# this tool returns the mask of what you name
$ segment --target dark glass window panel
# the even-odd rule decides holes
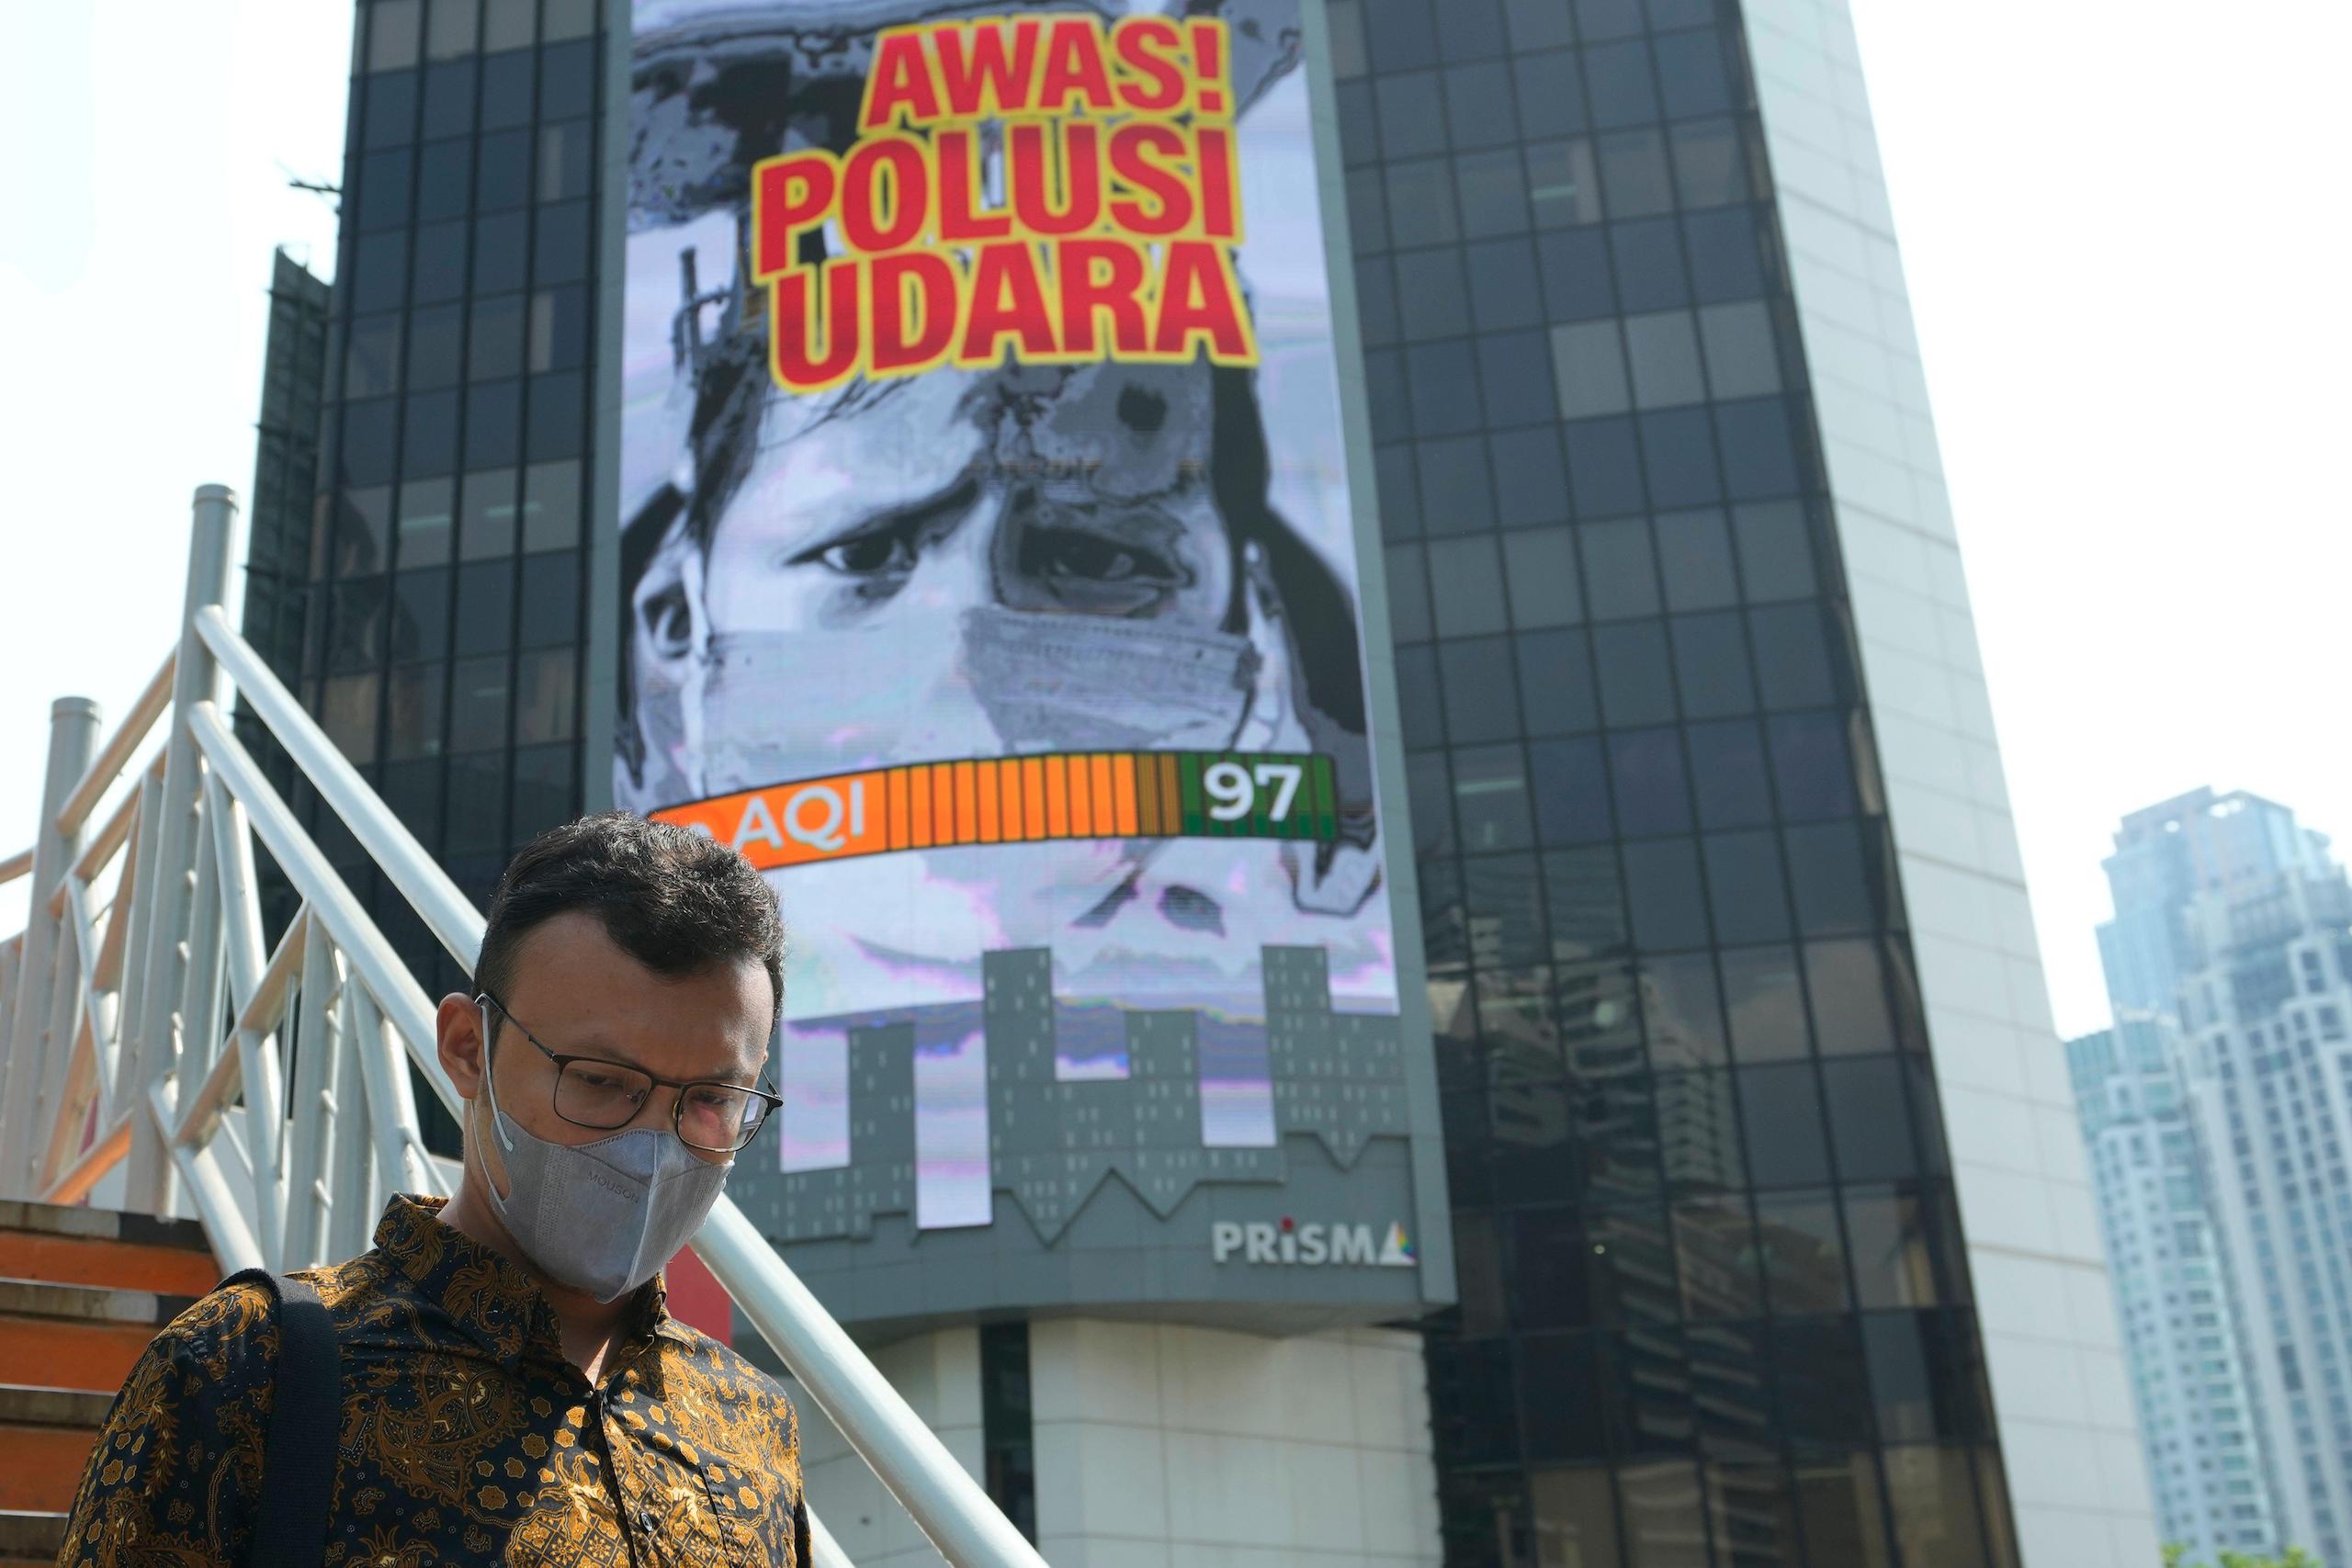
[[[452,668],[449,701],[449,746],[452,752],[466,753],[503,748],[508,743],[510,680],[507,660],[502,656],[459,660]]]
[[[1673,1190],[1683,1194],[1732,1192],[1747,1187],[1736,1098],[1728,1072],[1668,1072],[1656,1077],[1654,1090],[1666,1179]],[[1743,1199],[1736,1224],[1748,1286],[1754,1288],[1754,1263]],[[1751,1315],[1761,1311],[1759,1294],[1753,1311],[1714,1315]]]
[[[1370,263],[1355,269],[1359,323],[1368,346],[1386,346],[1401,340],[1403,330],[1399,316],[1397,289],[1390,268]]]
[[[480,380],[514,376],[522,369],[526,310],[524,295],[508,295],[474,300],[472,304],[468,371],[469,379]]]
[[[1359,79],[1337,84],[1336,103],[1344,161],[1350,164],[1374,163],[1379,157],[1378,121],[1372,82]],[[1361,210],[1351,202],[1351,213],[1361,220]],[[1377,178],[1376,171],[1369,176],[1367,183]]]
[[[1440,637],[1468,637],[1500,632],[1507,628],[1504,592],[1495,542],[1489,536],[1434,542],[1427,549],[1435,625]]]
[[[1752,711],[1756,706],[1743,622],[1736,612],[1675,617],[1670,624],[1681,710],[1690,718],[1716,718]]]
[[[484,130],[527,124],[532,118],[531,92],[534,60],[528,52],[490,54],[482,61],[481,127]]]
[[[577,457],[582,449],[585,387],[582,372],[564,371],[530,378],[526,455],[535,461]]]
[[[1434,635],[1429,602],[1427,576],[1422,547],[1408,544],[1391,547],[1384,553],[1393,637],[1400,644],[1425,641]]]
[[[528,232],[526,213],[516,211],[488,215],[477,220],[474,226],[473,291],[478,294],[492,294],[518,290],[524,286]]]
[[[1476,340],[1479,378],[1490,423],[1498,426],[1541,423],[1547,425],[1558,415],[1550,351],[1545,333],[1532,331],[1486,334]]]
[[[546,0],[541,38],[546,41],[587,38],[596,30],[598,14],[602,10],[601,0]]]
[[[405,70],[371,74],[367,80],[363,145],[373,150],[414,141],[418,95],[417,73]]]
[[[1768,1295],[1772,1314],[1783,1317],[1844,1313],[1849,1305],[1845,1243],[1840,1232],[1837,1206],[1827,1190],[1758,1194],[1755,1202],[1757,1225]]]
[[[1607,1411],[1594,1337],[1584,1335],[1541,1335],[1520,1341],[1520,1385],[1526,1458],[1534,1463],[1606,1458],[1609,1443]]]
[[[1531,736],[1589,731],[1598,725],[1597,694],[1584,633],[1569,629],[1521,634],[1514,638],[1519,654],[1523,721]]]
[[[351,762],[364,766],[374,761],[377,754],[376,736],[380,676],[372,672],[331,676],[323,682],[318,720],[328,738]]]
[[[356,212],[358,230],[363,232],[401,226],[411,220],[411,181],[414,159],[412,149],[395,148],[364,154],[359,161],[359,182]]]
[[[518,644],[526,648],[576,643],[580,637],[581,556],[576,549],[526,557],[522,561],[517,627]]]
[[[424,226],[417,230],[413,298],[421,304],[454,299],[464,292],[466,274],[466,225],[460,221]]]
[[[453,385],[460,378],[464,321],[462,307],[452,305],[416,310],[410,318],[410,350],[406,389],[413,393]]]
[[[1786,837],[1792,888],[1800,927],[1807,936],[1833,936],[1867,931],[1874,928],[1875,917],[1859,825],[1851,819],[1790,828]],[[1878,1018],[1884,1023],[1883,1009]]]
[[[1449,1464],[1440,1466],[1437,1506],[1442,1551],[1447,1562],[1462,1568],[1516,1568],[1529,1515],[1525,1476],[1520,1470],[1461,1470]],[[1451,1453],[1452,1446],[1441,1438],[1445,1451]]]
[[[455,651],[461,656],[499,651],[510,647],[514,624],[513,605],[514,567],[510,560],[472,561],[458,569],[455,631]]]
[[[1472,60],[1504,54],[1509,47],[1501,7],[1498,0],[1449,0],[1442,11],[1443,22],[1438,32],[1441,53],[1448,61]]]
[[[1921,1447],[1889,1448],[1883,1454],[1894,1532],[1905,1568],[1973,1568],[1988,1561],[1971,1474],[1970,1451],[1963,1448]]]
[[[1723,453],[1723,491],[1734,500],[1757,500],[1791,494],[1801,489],[1796,434],[1783,399],[1761,398],[1715,405],[1715,434]]]
[[[1443,704],[1435,649],[1425,644],[1401,646],[1395,650],[1399,707],[1404,743],[1408,750],[1419,750],[1445,743]]]
[[[1653,33],[1661,33],[1675,29],[1713,25],[1718,19],[1714,0],[1645,0],[1644,8],[1647,26]]]
[[[1773,814],[1761,736],[1752,720],[1691,725],[1687,732],[1700,823],[1703,828],[1715,829],[1756,825],[1770,820]]]
[[[1610,761],[1620,830],[1630,838],[1688,832],[1692,825],[1679,735],[1670,728],[1616,734],[1610,739]]]
[[[1454,845],[1450,774],[1445,751],[1435,750],[1409,755],[1407,761],[1409,818],[1415,835],[1417,854],[1424,857],[1453,852]]]
[[[1713,609],[1733,604],[1738,598],[1739,585],[1723,512],[1711,508],[1668,513],[1657,518],[1654,525],[1668,607],[1679,612]]]
[[[1476,1064],[1475,1037],[1465,1043],[1449,1040],[1446,1019],[1465,1012],[1466,1005],[1458,999],[1463,987],[1456,982],[1470,962],[1470,917],[1466,908],[1459,863],[1447,861],[1424,863],[1419,869],[1418,880],[1427,965],[1431,976],[1430,1003],[1437,1037],[1441,1092],[1461,1092],[1483,1085],[1483,1071]],[[1443,992],[1447,1005],[1442,1005],[1440,992]]]
[[[1435,1438],[1455,1462],[1497,1462],[1517,1459],[1519,1450],[1511,1342],[1507,1339],[1478,1340],[1432,1339],[1429,1344],[1428,1363]]]
[[[1607,133],[1595,138],[1594,146],[1609,214],[1617,219],[1645,219],[1673,210],[1674,189],[1663,132],[1651,129]]]
[[[1987,1435],[1980,1371],[1968,1320],[1925,1313],[1868,1313],[1860,1321],[1882,1440],[1890,1443],[1934,1442],[1939,1438],[1972,1440]]]
[[[387,398],[345,404],[341,412],[341,479],[350,485],[370,487],[384,484],[393,477],[398,400]]]
[[[1537,739],[1530,744],[1538,835],[1544,844],[1558,845],[1605,841],[1613,836],[1608,784],[1600,740],[1593,739]]]
[[[577,651],[571,648],[556,648],[524,653],[517,661],[514,738],[518,745],[572,739],[576,732],[577,686]]]
[[[1755,1241],[1745,1197],[1734,1196],[1688,1200],[1674,1206],[1677,1262],[1684,1317],[1693,1321],[1755,1318],[1763,1315],[1764,1301]],[[1736,1164],[1736,1144],[1731,1151]]]
[[[1653,621],[1595,627],[1591,634],[1603,715],[1611,728],[1654,725],[1671,722],[1675,717],[1671,666],[1663,625]]]
[[[1553,329],[1552,339],[1558,401],[1567,415],[1577,419],[1623,413],[1632,403],[1622,331],[1615,320],[1566,324]]]
[[[1455,147],[1466,150],[1507,145],[1517,140],[1517,122],[1508,65],[1498,60],[1452,68],[1445,73],[1444,86],[1450,140]]]
[[[1725,951],[1719,956],[1735,1056],[1744,1062],[1780,1060],[1807,1055],[1809,1036],[1795,954],[1791,948],[1776,946]]]
[[[1656,63],[1665,114],[1670,118],[1724,113],[1732,107],[1720,39],[1713,29],[1671,33],[1654,41]]]
[[[1359,256],[1375,254],[1387,247],[1386,194],[1382,169],[1369,168],[1351,171],[1347,176],[1349,213],[1351,220],[1352,251]],[[1340,95],[1343,126],[1343,141],[1347,141],[1353,158],[1352,142],[1346,138],[1344,112],[1349,85],[1342,84]]]
[[[1598,231],[1572,231],[1541,234],[1535,242],[1547,312],[1551,321],[1565,321],[1603,318],[1616,309],[1605,233]]]
[[[1445,696],[1447,725],[1456,744],[1509,739],[1519,731],[1519,703],[1512,668],[1512,651],[1508,639],[1500,637],[1443,643],[1438,649]]]
[[[505,833],[509,753],[501,750],[451,758],[448,767],[448,795],[446,812],[447,853],[452,856],[472,853],[503,854],[510,844]]]
[[[1824,712],[1776,716],[1770,723],[1772,771],[1783,818],[1796,822],[1848,817],[1858,810],[1852,767],[1846,743],[1847,716],[1839,712]]]
[[[1728,1062],[1727,1038],[1723,1021],[1721,995],[1711,954],[1702,953],[1645,955],[1639,965],[1642,1002],[1652,1066],[1660,1069],[1721,1066]]]
[[[1766,293],[1763,220],[1758,209],[1734,208],[1688,214],[1681,220],[1691,260],[1690,294],[1701,304],[1757,298]]]
[[[1796,1496],[1787,1471],[1769,1458],[1706,1466],[1711,1526],[1719,1561],[1728,1568],[1778,1568],[1804,1560],[1800,1551]],[[1764,1372],[1759,1360],[1729,1363],[1734,1375],[1751,1370],[1759,1385]],[[1769,1404],[1760,1385],[1751,1392],[1744,1383],[1738,1391],[1743,1399],[1756,1405]],[[1757,1411],[1744,1404],[1740,1414],[1752,1416],[1747,1429],[1755,1429]],[[1818,1561],[1849,1568],[1844,1560],[1822,1557]]]
[[[576,747],[566,743],[521,749],[514,754],[513,840],[523,842],[543,831],[574,818],[579,813],[579,767]]]
[[[352,297],[355,309],[362,312],[395,309],[401,303],[406,286],[408,235],[405,231],[396,231],[359,236],[352,246]]]
[[[468,210],[471,196],[472,142],[463,139],[428,144],[420,153],[416,198],[417,219],[427,222],[460,217]]]
[[[530,370],[535,373],[577,367],[585,360],[589,324],[587,291],[584,287],[574,285],[539,290],[531,297]]]
[[[1892,1568],[1875,1458],[1869,1451],[1848,1454],[1798,1455],[1793,1471],[1799,1514],[1813,1562],[1849,1568]]]
[[[1415,429],[1430,435],[1463,434],[1476,430],[1482,423],[1476,361],[1471,344],[1458,341],[1411,345],[1405,353]]]
[[[447,60],[427,67],[424,74],[422,136],[426,140],[465,136],[472,131],[478,65],[472,58]]]
[[[1511,62],[1521,133],[1529,141],[1577,135],[1589,128],[1584,86],[1573,51],[1564,51],[1522,54]]]
[[[1376,350],[1365,354],[1367,400],[1374,440],[1383,442],[1405,439],[1412,434],[1411,404],[1400,350]]]
[[[332,557],[334,577],[345,578],[381,571],[388,562],[392,495],[388,487],[369,487],[341,491],[331,504],[334,533]]]
[[[1557,431],[1546,428],[1496,433],[1488,437],[1498,520],[1508,529],[1563,522],[1567,516],[1567,483]]]
[[[458,426],[458,404],[455,390],[429,392],[404,400],[401,471],[405,477],[447,473],[457,467]]]
[[[1420,479],[1426,531],[1434,536],[1484,531],[1493,525],[1491,488],[1486,463],[1484,443],[1476,436],[1421,442],[1416,449],[1416,464]]]
[[[577,547],[580,542],[582,515],[581,467],[575,459],[533,464],[525,472],[521,545],[524,553]]]
[[[1939,1258],[1958,1245],[1957,1230],[1938,1236],[1934,1205],[1923,1201],[1915,1189],[1854,1188],[1842,1191],[1847,1227],[1851,1238],[1855,1288],[1860,1305],[1865,1309],[1907,1309],[1934,1307],[1943,1302]]]
[[[394,577],[390,625],[390,657],[395,662],[443,657],[446,652],[449,626],[450,571],[445,567],[430,567],[401,571]]]
[[[1522,52],[1561,46],[1575,41],[1569,10],[1557,0],[1504,0],[1509,39],[1513,51]],[[1613,1553],[1600,1561],[1614,1562]]]
[[[1487,1122],[1485,1131],[1493,1201],[1510,1205],[1555,1201],[1574,1190],[1569,1106],[1566,1085],[1556,1081],[1498,1083],[1485,1098]]]
[[[1676,1344],[1670,1333],[1653,1337],[1642,1332],[1646,1326],[1670,1325],[1678,1314],[1674,1251],[1665,1211],[1654,1201],[1587,1210],[1583,1217],[1595,1314],[1599,1321],[1624,1325],[1638,1332],[1614,1337],[1619,1345],[1643,1341],[1668,1350]]]
[[[384,800],[401,822],[426,847],[437,845],[441,833],[442,766],[435,757],[427,756],[406,761],[391,761],[386,765],[381,791]],[[395,674],[394,724],[398,724],[398,673]],[[436,671],[435,686],[437,702],[438,682]],[[434,736],[436,750],[439,736]]]
[[[1564,1070],[1551,970],[1545,967],[1478,972],[1473,985],[1485,1066],[1492,1087],[1528,1082],[1547,1083],[1559,1079]]]
[[[1709,1562],[1702,1495],[1695,1465],[1680,1460],[1626,1465],[1617,1472],[1627,1562],[1634,1568],[1708,1568]]]
[[[1597,1261],[1577,1210],[1564,1206],[1547,1206],[1521,1211],[1505,1217],[1510,1228],[1513,1288],[1512,1310],[1519,1326],[1527,1329],[1585,1327],[1598,1322],[1591,1276]]]
[[[448,667],[436,662],[396,668],[389,675],[386,716],[385,754],[391,761],[437,757],[442,752],[445,693]],[[431,796],[437,806],[438,768],[432,771],[434,784]]]
[[[465,463],[469,469],[514,463],[519,456],[520,382],[511,380],[480,383],[473,387],[467,399]]]
[[[1645,412],[1637,416],[1651,500],[1659,507],[1686,507],[1718,500],[1722,492],[1706,410],[1701,406]]]
[[[1638,454],[1631,421],[1623,417],[1573,422],[1564,426],[1573,497],[1577,514],[1586,517],[1616,516],[1642,510],[1645,504]]]
[[[1421,532],[1415,473],[1409,446],[1399,445],[1374,449],[1375,479],[1383,538],[1393,541],[1418,537]],[[1426,621],[1426,603],[1419,605],[1419,614]]]
[[[546,48],[541,51],[539,119],[553,121],[586,117],[593,111],[595,50],[593,40],[585,39]]]
[[[1390,231],[1395,243],[1401,248],[1454,242],[1460,238],[1452,187],[1453,173],[1451,162],[1442,157],[1388,164],[1385,170],[1386,201],[1390,216]]]
[[[1812,546],[1803,504],[1794,501],[1747,504],[1732,509],[1745,595],[1752,604],[1808,597],[1815,592]]]
[[[1684,209],[1706,209],[1743,203],[1752,198],[1747,175],[1746,152],[1736,123],[1725,118],[1686,122],[1668,129],[1678,197]]]
[[[354,399],[375,397],[396,390],[399,386],[399,359],[404,318],[397,311],[356,318],[350,328],[345,355],[345,397]]]
[[[1806,977],[1820,1049],[1826,1055],[1855,1055],[1892,1049],[1895,1043],[1893,1021],[1886,1004],[1884,980],[1876,942],[1865,941],[1812,942],[1805,949]]]
[[[517,130],[483,136],[480,141],[477,165],[477,208],[485,212],[520,207],[529,201],[531,141],[528,130]]]
[[[1565,141],[1531,143],[1524,149],[1530,213],[1538,231],[1571,230],[1600,223],[1603,216],[1602,185],[1591,141],[1579,138]],[[1601,243],[1601,235],[1591,236],[1596,247]],[[1605,292],[1606,278],[1599,284]]]
[[[1464,896],[1473,958],[1482,966],[1531,964],[1546,956],[1542,889],[1535,863],[1531,856],[1471,856],[1462,863]]]
[[[1513,623],[1521,632],[1573,625],[1584,618],[1579,574],[1571,529],[1559,527],[1509,534],[1502,540],[1504,569]]]
[[[1828,1142],[1819,1102],[1814,1069],[1805,1063],[1740,1068],[1737,1073],[1751,1179],[1758,1188],[1824,1185],[1829,1180]]]
[[[1467,1338],[1487,1337],[1507,1333],[1515,1281],[1509,1272],[1496,1215],[1475,1211],[1457,1211],[1453,1223],[1461,1334]]]
[[[1829,1108],[1829,1120],[1841,1179],[1849,1181],[1871,1181],[1907,1178],[1917,1173],[1918,1163],[1897,1058],[1886,1057],[1826,1063],[1822,1070]]]
[[[1575,9],[1578,32],[1588,42],[1630,37],[1641,31],[1645,24],[1639,0],[1576,0]]]
[[[1646,45],[1635,38],[1622,41],[1594,45],[1585,51],[1585,74],[1590,97],[1590,114],[1594,127],[1603,130],[1645,124],[1659,118],[1658,103],[1648,64]],[[1612,209],[1622,216],[1630,215],[1623,209],[1615,207],[1615,191],[1611,189]]]
[[[334,589],[328,646],[329,669],[342,671],[363,669],[380,663],[384,657],[387,594],[387,580],[380,574],[341,582]]]
[[[1689,310],[1650,312],[1627,318],[1623,325],[1634,400],[1646,409],[1701,401],[1706,392],[1694,318]]]
[[[1529,194],[1521,153],[1515,146],[1459,154],[1453,159],[1455,186],[1463,232],[1466,238],[1482,239],[1527,231],[1531,225]]]
[[[1690,1454],[1695,1447],[1690,1371],[1680,1335],[1668,1327],[1658,1331],[1609,1336],[1611,1393],[1621,1454],[1647,1457]],[[1630,1558],[1643,1568],[1702,1567],[1681,1553],[1704,1542],[1695,1479],[1687,1465],[1626,1464],[1619,1472]],[[1671,1281],[1671,1253],[1662,1258],[1662,1277]],[[1677,1512],[1682,1515],[1679,1529],[1671,1519]],[[1670,1488],[1660,1485],[1668,1476],[1676,1482]]]
[[[1548,853],[1542,858],[1554,956],[1564,963],[1624,953],[1629,942],[1629,928],[1617,858],[1613,851],[1605,848]]]
[[[1534,1551],[1532,1559],[1521,1557],[1513,1565],[1531,1562],[1542,1568],[1616,1568],[1620,1558],[1610,1470],[1592,1468],[1536,1470],[1530,1477]],[[1532,8],[1535,0],[1513,0],[1522,9]],[[1450,1543],[1446,1562],[1457,1562]],[[1480,1568],[1504,1568],[1499,1562]]]
[[[1870,1398],[1858,1337],[1850,1318],[1776,1322],[1770,1336],[1787,1439],[1800,1445],[1846,1449],[1869,1446],[1871,1433]]]
[[[1528,848],[1533,838],[1524,761],[1517,745],[1458,750],[1453,755],[1455,807],[1464,852]]]
[[[1835,678],[1825,612],[1819,604],[1804,604],[1750,610],[1749,622],[1765,705],[1771,709],[1828,706],[1839,701],[1843,695]]]
[[[1374,83],[1384,155],[1391,159],[1418,157],[1445,151],[1445,118],[1438,74],[1431,70],[1381,76]]]
[[[542,126],[539,132],[537,199],[546,202],[582,197],[590,194],[594,175],[592,122],[582,119]]]
[[[1635,944],[1643,950],[1659,951],[1701,947],[1708,942],[1705,906],[1695,844],[1688,839],[1636,841],[1623,847],[1624,871]]]
[[[589,223],[590,203],[583,200],[549,204],[536,210],[532,274],[535,282],[542,285],[574,282],[587,275],[592,241]]]
[[[1685,277],[1681,250],[1671,218],[1660,218],[1612,223],[1609,231],[1623,310],[1633,313],[1683,307],[1690,302],[1690,291]]]
[[[1733,944],[1760,943],[1786,938],[1790,934],[1786,894],[1778,843],[1770,830],[1710,835],[1704,841],[1704,857],[1718,941]]]

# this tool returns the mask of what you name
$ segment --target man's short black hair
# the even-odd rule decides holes
[[[517,852],[494,890],[476,968],[476,985],[503,1004],[514,978],[515,958],[527,933],[550,919],[574,910],[594,916],[616,946],[660,976],[684,976],[729,961],[753,959],[764,967],[772,986],[771,1031],[781,1015],[785,934],[775,896],[765,881],[741,856],[704,835],[617,811],[590,816],[546,831]]]

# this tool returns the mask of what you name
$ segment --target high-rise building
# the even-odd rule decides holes
[[[982,1078],[963,1044],[875,1026],[838,1043],[850,1101],[834,1167],[744,1175],[750,1211],[903,1382],[1056,1562],[1213,1551],[1372,1563],[2145,1568],[2156,1546],[2066,1073],[2052,1025],[1850,21],[1836,0],[1323,0],[1271,30],[1250,5],[1194,6],[1297,73],[1329,235],[1379,771],[1410,852],[1390,854],[1407,1017],[1434,1046],[1338,1006],[1319,953],[1268,946],[1263,998],[1280,1149],[1204,1147],[1215,1033],[1202,1014],[1131,1014],[1114,1077],[1073,1082],[1055,1043],[1100,1021],[1060,1007],[1042,957],[988,953]],[[369,779],[476,898],[533,829],[611,797],[623,604],[663,536],[620,527],[624,230],[645,201],[699,198],[750,127],[781,138],[794,85],[839,65],[839,37],[786,61],[760,55],[763,18],[822,19],[827,1],[562,0],[362,0],[317,507],[309,537],[260,542],[254,566],[301,582],[297,689]],[[948,1080],[982,1127],[1085,1126],[1089,1141],[975,1145],[977,1224],[924,1221],[922,1093]],[[920,1546],[843,1529],[869,1509],[811,1422],[814,1498],[863,1562]],[[675,273],[677,364],[743,293],[687,254]],[[728,56],[709,68],[632,70],[632,32],[660,24]],[[360,887],[430,982],[457,978],[387,890]],[[991,6],[835,5],[851,29]],[[647,180],[632,97],[677,154]],[[1214,900],[1167,896],[1170,917],[1208,921]],[[1443,1179],[1419,1163],[1442,1127]]]
[[[2165,1540],[2188,1545],[2192,1562],[2219,1561],[2225,1551],[2270,1555],[2281,1547],[2267,1443],[2253,1401],[2244,1339],[2225,1272],[2169,1019],[2127,1014],[2116,1027],[2068,1042],[2068,1055],[2101,1213],[2101,1224],[2161,1530]]]

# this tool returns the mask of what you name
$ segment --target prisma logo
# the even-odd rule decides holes
[[[1393,1221],[1384,1240],[1376,1240],[1374,1226],[1361,1224],[1298,1224],[1286,1215],[1279,1223],[1221,1221],[1213,1223],[1211,1241],[1214,1262],[1224,1265],[1238,1252],[1244,1263],[1311,1267],[1349,1266],[1411,1268],[1416,1264],[1416,1251],[1401,1224]]]

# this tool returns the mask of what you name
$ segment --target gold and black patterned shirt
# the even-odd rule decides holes
[[[398,1198],[389,1205],[369,1252],[343,1266],[306,1272],[337,1327],[342,1357],[339,1453],[323,1564],[351,1568],[498,1562],[549,1568],[698,1568],[757,1564],[809,1568],[794,1411],[779,1387],[731,1350],[669,1316],[659,1280],[645,1288],[602,1382],[594,1385],[561,1356],[555,1315],[523,1271],[437,1220],[440,1201]],[[164,1329],[130,1374],[97,1441],[70,1518],[60,1568],[166,1563],[184,1568],[239,1565],[254,1532],[277,1351],[276,1308],[266,1289],[240,1286],[209,1293]]]

